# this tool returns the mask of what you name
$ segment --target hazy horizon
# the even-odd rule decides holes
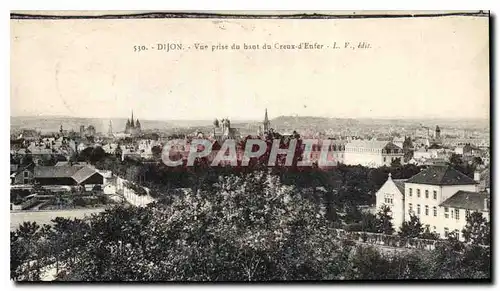
[[[444,117],[371,117],[332,117],[315,115],[282,115],[278,116],[269,116],[270,120],[277,118],[284,117],[314,118],[344,119],[363,120],[405,120],[409,121],[414,120],[447,120],[451,121],[466,120],[472,120],[485,121],[490,120],[490,117],[482,118],[476,118]],[[10,118],[67,118],[90,119],[130,119],[130,114],[128,117],[120,116],[101,117],[83,116],[57,115],[11,115]],[[226,117],[216,117],[209,119],[186,118],[184,119],[162,119],[140,118],[134,114],[134,120],[139,119],[139,120],[156,121],[208,121],[213,122],[215,118],[220,119]],[[263,118],[255,119],[230,118],[231,121],[244,121],[261,122]]]

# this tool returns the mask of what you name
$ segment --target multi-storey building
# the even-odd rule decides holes
[[[416,215],[424,226],[428,227],[430,231],[438,234],[442,239],[452,232],[457,232],[462,240],[461,230],[465,227],[467,215],[473,211],[481,212],[489,221],[489,192],[478,192],[478,182],[461,173],[450,166],[442,166],[431,166],[405,181],[394,182],[390,177],[377,193],[377,208],[387,205],[392,209],[393,223],[396,230],[400,228],[403,222],[409,220],[411,215]],[[404,187],[393,187],[398,183],[404,183]]]

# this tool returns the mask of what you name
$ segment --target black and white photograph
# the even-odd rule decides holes
[[[233,282],[407,282],[419,281],[492,283],[490,174],[492,170],[490,102],[490,11],[279,11],[207,11],[203,12],[65,11],[10,11],[10,278],[16,285],[28,282]]]

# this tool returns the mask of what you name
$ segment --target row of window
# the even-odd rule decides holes
[[[456,220],[460,220],[460,209],[454,209],[454,211],[450,211],[448,207],[445,207],[444,217],[446,218],[450,218],[451,216],[451,219],[455,218]],[[466,213],[466,217],[467,219],[470,215],[470,210],[466,210],[465,213]]]
[[[451,215],[451,219],[455,218],[456,220],[460,220],[460,213],[459,209],[454,209],[454,211],[450,211],[448,207],[444,207],[444,217],[448,219]],[[438,216],[438,210],[436,206],[435,205],[432,209],[433,214],[434,218]],[[429,210],[430,210],[428,205],[424,205],[424,214],[429,217]],[[413,207],[412,203],[408,203],[408,212],[409,214],[413,214]],[[417,207],[416,212],[417,216],[420,216],[421,212],[421,205],[417,203]],[[470,216],[470,211],[466,209],[466,217]]]
[[[392,206],[393,202],[393,199],[391,198],[384,198],[384,202],[387,204],[391,204]]]
[[[417,198],[420,198],[421,196],[421,189],[416,188],[416,194]],[[408,196],[411,197],[413,196],[413,188],[409,188],[409,191]],[[433,199],[436,200],[437,200],[437,192],[435,189],[433,192]],[[425,190],[425,198],[428,199],[429,197],[429,190]]]
[[[409,203],[408,206],[408,212],[409,214],[413,214],[413,207],[412,203]],[[421,205],[419,204],[417,204],[417,208],[416,213],[418,217],[421,213]],[[437,207],[434,206],[433,209],[433,216],[437,217],[438,213],[437,211]],[[425,205],[425,215],[428,216],[429,216],[429,206],[427,205]]]

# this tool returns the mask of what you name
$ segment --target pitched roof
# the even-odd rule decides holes
[[[35,167],[34,174],[34,178],[71,178],[75,180],[78,184],[84,181],[94,174],[99,172],[94,169],[87,166],[74,165],[72,166],[39,166]]]
[[[478,183],[473,179],[460,172],[448,165],[433,165],[410,178],[405,182],[410,183],[432,185],[473,185]]]
[[[74,174],[72,176],[73,179],[79,184],[87,179],[96,173],[98,173],[96,170],[89,167],[84,167],[82,168]]]
[[[487,199],[487,206],[489,210],[490,204],[489,196],[487,192],[478,192],[464,191],[460,190],[449,198],[440,204],[440,206],[447,207],[458,208],[470,210],[475,210],[480,211],[484,210],[485,199]]]
[[[67,178],[71,177],[78,171],[83,167],[80,166],[36,166],[34,172],[34,177],[37,178]]]
[[[404,182],[408,179],[393,179],[394,184],[395,184],[401,193],[404,194],[404,188],[405,190]]]

